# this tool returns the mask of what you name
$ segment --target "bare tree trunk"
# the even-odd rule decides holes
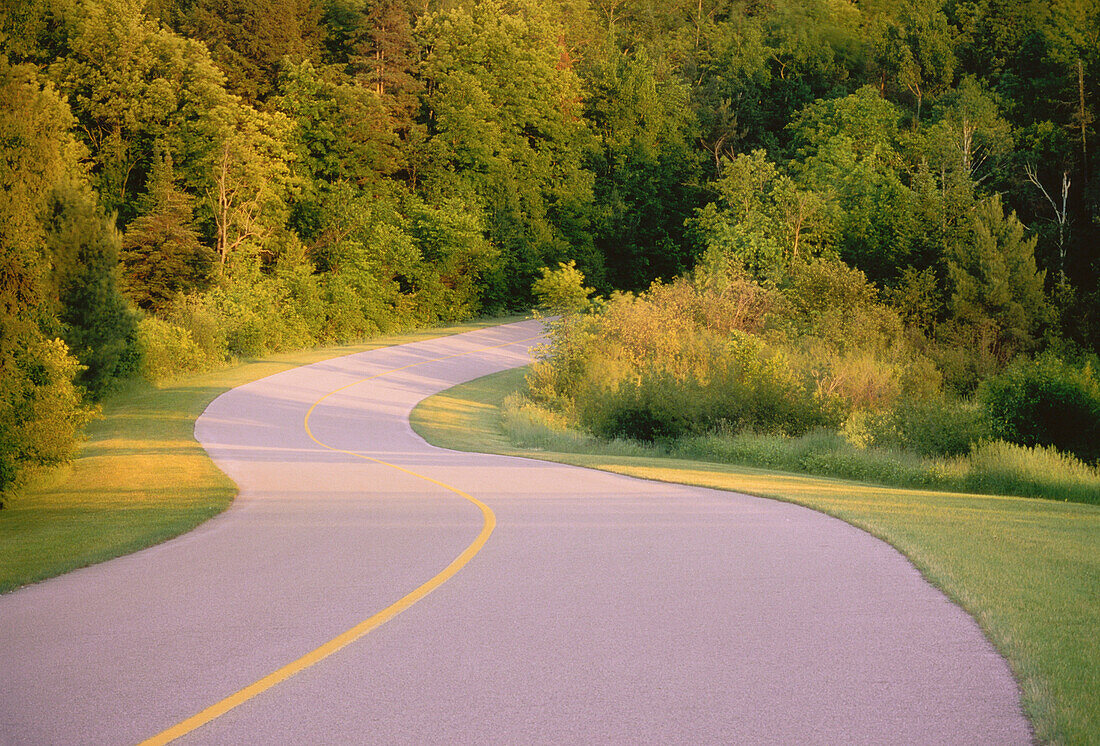
[[[1037,174],[1037,169],[1029,164],[1025,164],[1025,174],[1028,180],[1038,188],[1051,205],[1055,215],[1055,221],[1058,226],[1059,276],[1060,282],[1065,283],[1066,279],[1065,268],[1065,245],[1064,240],[1065,229],[1068,217],[1068,194],[1071,183],[1068,171],[1063,171],[1061,190],[1061,208],[1055,201],[1039,180]]]
[[[219,168],[215,178],[217,190],[217,203],[215,211],[215,219],[217,231],[216,240],[216,248],[219,260],[219,266],[224,267],[228,251],[228,234],[229,212],[228,176],[229,146],[227,141],[223,146],[222,156],[219,162]]]

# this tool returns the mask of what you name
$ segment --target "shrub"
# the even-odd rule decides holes
[[[148,317],[139,321],[137,333],[137,344],[140,355],[142,377],[154,383],[169,380],[189,372],[197,372],[207,368],[209,362],[202,350],[187,330],[155,317]]]
[[[595,290],[584,286],[584,275],[575,267],[575,261],[571,260],[567,263],[560,262],[557,269],[541,268],[541,277],[534,281],[532,289],[540,307],[559,313],[579,313],[585,311],[590,305],[589,297]]]
[[[996,437],[1024,446],[1053,446],[1092,464],[1100,460],[1100,382],[1091,364],[1076,366],[1048,354],[1035,360],[1018,359],[999,375],[984,382],[979,391],[979,397],[992,432]]]
[[[6,332],[15,326],[14,338],[0,340],[0,368],[4,375],[0,377],[0,507],[2,507],[6,491],[21,481],[27,470],[64,462],[72,456],[80,439],[80,432],[97,411],[82,401],[82,390],[73,383],[81,368],[61,339],[45,339],[36,328],[10,324]],[[7,346],[2,343],[15,341],[18,345]]]
[[[191,338],[198,346],[207,360],[214,364],[223,362],[228,358],[229,348],[223,322],[211,309],[204,296],[198,295],[181,296],[176,297],[163,314],[163,319],[187,331]]]
[[[701,403],[702,394],[696,381],[678,381],[665,371],[647,371],[637,381],[623,380],[615,387],[592,393],[579,405],[582,422],[598,436],[609,439],[626,438],[649,441],[677,438],[698,428],[696,411]]]
[[[904,399],[898,402],[893,409],[876,419],[871,428],[871,442],[878,447],[894,447],[909,450],[926,457],[956,456],[968,453],[972,445],[990,436],[981,407],[974,401],[941,396],[927,399]]]
[[[732,430],[749,429],[797,434],[831,422],[830,418],[797,379],[783,356],[769,351],[758,337],[734,332],[727,340],[705,330],[679,334],[676,346],[625,375],[620,371],[594,364],[590,370],[599,372],[577,396],[577,409],[581,422],[598,436],[610,438],[621,437],[650,441],[681,437],[686,434],[700,434],[720,427]]]

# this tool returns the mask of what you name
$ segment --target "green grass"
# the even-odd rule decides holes
[[[972,614],[1012,666],[1022,690],[1024,706],[1042,743],[1100,744],[1100,546],[1100,507],[1049,500],[905,489],[662,456],[658,450],[620,443],[606,447],[584,435],[566,433],[558,424],[510,415],[509,430],[518,440],[536,445],[536,449],[518,447],[502,430],[501,407],[506,397],[524,387],[523,369],[482,378],[426,400],[413,412],[413,428],[432,443],[453,449],[521,455],[611,471],[644,478],[725,489],[797,503],[836,516],[887,541],[909,557],[925,577]]]
[[[297,366],[357,352],[462,332],[490,325],[501,320],[458,325],[378,338],[362,344],[281,354],[184,379],[159,387],[137,384],[105,401],[103,417],[89,425],[86,442],[73,463],[40,474],[10,499],[0,514],[0,593],[75,569],[141,549],[187,531],[227,508],[236,493],[236,485],[217,469],[193,436],[194,421],[214,398],[230,388]]]

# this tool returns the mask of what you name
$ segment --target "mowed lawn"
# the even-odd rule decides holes
[[[79,456],[70,464],[39,475],[0,512],[0,593],[146,547],[187,531],[227,508],[236,494],[236,485],[217,469],[193,436],[194,421],[214,398],[230,388],[304,364],[371,349],[448,335],[507,321],[494,320],[378,338],[362,344],[275,355],[157,387],[139,384],[110,398],[103,406],[103,417],[91,424]]]
[[[501,432],[499,408],[505,396],[523,387],[523,369],[482,378],[426,400],[413,413],[413,427],[431,443],[449,448],[527,456],[600,469],[643,478],[712,487],[793,502],[833,515],[883,538],[910,558],[926,578],[971,613],[1010,663],[1021,686],[1024,706],[1042,743],[1100,744],[1100,507],[1045,500],[908,490],[698,461],[592,453],[582,454],[525,451],[513,447]]]

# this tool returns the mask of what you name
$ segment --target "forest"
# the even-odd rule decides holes
[[[99,0],[7,0],[0,11],[0,491],[16,487],[28,471],[69,459],[99,402],[130,378],[161,381],[275,351],[358,340],[381,332],[530,308],[539,299],[567,313],[531,383],[534,398],[607,437],[657,439],[734,429],[796,436],[824,426],[863,440],[909,438],[908,445],[953,455],[993,434],[1024,445],[1052,445],[1089,463],[1100,459],[1100,290],[1100,137],[1100,3],[1095,0]]]

